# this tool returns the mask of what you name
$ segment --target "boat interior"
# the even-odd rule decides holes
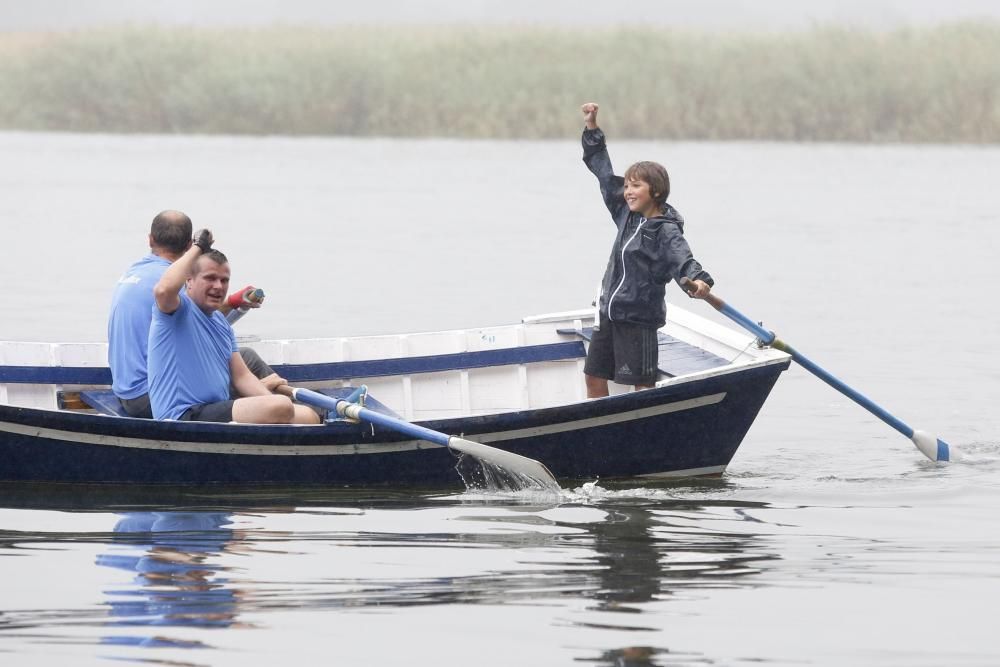
[[[593,308],[524,318],[519,324],[459,330],[390,335],[274,340],[263,340],[254,336],[237,336],[240,344],[252,347],[292,385],[320,389],[337,397],[365,384],[371,401],[407,420],[435,419],[545,408],[586,400],[583,364],[594,321]],[[81,410],[100,414],[124,415],[111,391],[105,343],[48,343],[0,341],[0,403],[34,408]],[[672,305],[668,310],[668,323],[659,331],[659,386],[783,359],[784,353],[757,346],[751,337]],[[630,387],[610,383],[612,395],[629,391]]]

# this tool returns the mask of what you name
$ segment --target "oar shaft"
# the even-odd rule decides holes
[[[854,401],[906,437],[913,439],[914,429],[889,413],[864,395],[849,386],[819,366],[807,357],[779,339],[775,338],[771,344],[774,348],[785,352],[792,356],[797,363],[835,389]]]
[[[415,438],[428,441],[434,444],[447,447],[450,437],[445,434],[380,413],[342,399],[336,399],[308,389],[296,388],[294,392],[294,398],[303,402],[327,408],[342,416],[377,424]]]
[[[342,416],[378,425],[432,444],[451,449],[502,469],[534,487],[558,493],[559,485],[550,471],[539,461],[511,452],[436,431],[365,408],[360,405],[341,399],[336,399],[317,392],[302,388],[294,388],[284,385],[275,390],[299,401],[330,410]]]
[[[947,461],[951,459],[951,449],[947,443],[925,432],[916,430],[894,416],[865,396],[844,383],[804,355],[776,337],[774,333],[767,330],[710,292],[704,299],[715,309],[752,333],[765,345],[769,345],[790,355],[797,363],[912,441],[923,454],[935,461]],[[687,290],[690,283],[687,279],[680,279],[681,287]]]
[[[906,437],[913,438],[914,429],[892,415],[865,396],[831,374],[800,352],[776,337],[774,333],[769,331],[714,295],[710,295],[705,299],[717,310],[756,335],[764,343],[789,354],[796,362],[832,387],[857,403]]]
[[[760,325],[741,313],[737,310],[715,295],[709,294],[705,299],[711,306],[743,327],[748,330],[760,339],[763,344],[770,345],[775,339],[775,334],[765,329]]]
[[[418,425],[403,421],[345,401],[340,401],[337,408],[338,412],[350,418],[365,421],[391,429],[421,440],[425,440],[441,446],[449,447],[450,436]]]

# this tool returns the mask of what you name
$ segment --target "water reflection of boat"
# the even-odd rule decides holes
[[[115,539],[107,552],[97,557],[97,565],[134,572],[133,585],[105,591],[111,620],[106,625],[118,627],[150,627],[165,628],[181,626],[214,627],[229,627],[236,623],[240,593],[227,578],[226,568],[215,562],[232,542],[231,514],[224,512],[194,512],[165,511],[161,512],[131,512],[122,514],[114,527]],[[156,635],[136,634],[116,634],[102,638],[105,643],[150,646],[200,647],[200,642],[175,639],[163,635],[161,630]]]
[[[565,621],[584,628],[631,632],[650,630],[678,592],[684,600],[705,589],[767,585],[760,573],[782,557],[769,537],[774,528],[765,523],[767,505],[733,500],[674,498],[659,489],[598,492],[579,502],[533,505],[506,498],[404,494],[389,490],[232,488],[187,490],[186,506],[177,501],[169,512],[148,512],[152,503],[96,491],[57,498],[49,493],[53,485],[40,485],[37,503],[23,496],[12,501],[0,483],[0,505],[95,512],[120,511],[130,503],[134,511],[120,515],[115,532],[90,534],[85,539],[108,544],[97,563],[129,573],[117,586],[105,587],[103,602],[108,612],[100,631],[110,642],[146,645],[195,646],[191,640],[208,641],[203,630],[240,625],[242,617],[280,609],[331,610],[408,608],[431,605],[531,605],[565,599],[583,600],[588,613],[567,615]],[[255,558],[242,559],[238,582],[229,568],[231,552],[260,554],[264,548],[285,563],[289,578],[276,587],[273,570]],[[659,664],[655,652],[668,647],[651,646],[649,655],[635,646],[595,658],[595,664]],[[702,482],[699,487],[723,490],[727,481]]]
[[[422,493],[440,493],[440,488],[409,487],[394,489],[383,486],[363,487],[337,487],[325,485],[267,485],[117,484],[18,483],[0,481],[0,508],[62,511],[71,512],[128,512],[121,517],[132,516],[140,517],[150,508],[160,508],[183,512],[260,512],[288,511],[292,508],[343,504],[372,506],[391,505],[419,506]],[[134,541],[127,529],[127,525],[140,525],[136,522],[125,522],[118,533],[124,541]]]
[[[562,479],[717,475],[723,473],[790,357],[782,352],[754,347],[752,339],[671,306],[669,322],[661,332],[661,378],[654,389],[618,393],[605,399],[586,400],[582,368],[592,311],[530,318],[517,325],[393,336],[254,342],[263,355],[289,381],[341,396],[363,382],[378,400],[368,407],[436,430],[537,459]],[[453,452],[382,427],[338,421],[316,426],[268,426],[139,420],[114,415],[117,403],[106,389],[109,378],[104,344],[0,343],[0,481],[131,483],[455,484]]]

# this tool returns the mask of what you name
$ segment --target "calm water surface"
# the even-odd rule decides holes
[[[998,148],[613,142],[612,154],[620,168],[639,158],[660,159],[672,170],[673,202],[688,220],[687,237],[716,280],[718,294],[903,419],[950,441],[964,457],[951,465],[930,464],[906,440],[797,367],[785,373],[723,479],[652,486],[594,480],[565,489],[561,498],[472,493],[457,484],[445,489],[82,489],[0,487],[0,662],[5,665],[114,664],[232,665],[297,663],[540,665],[992,665],[1000,663],[994,608],[1000,591],[1000,315],[997,310],[1000,197],[994,182],[1000,167]],[[588,304],[614,235],[574,141],[537,143],[56,135],[0,133],[1,340],[101,340],[112,285],[125,267],[144,252],[149,220],[161,208],[180,208],[213,231],[234,265],[234,282],[264,287],[268,304],[240,323],[241,333],[275,337],[377,333],[483,326]],[[709,308],[670,288],[667,298],[713,318]]]

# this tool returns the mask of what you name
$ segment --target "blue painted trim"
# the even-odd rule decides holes
[[[110,370],[106,367],[39,366],[0,366],[0,383],[58,384],[103,385],[110,385],[112,381]]]
[[[119,400],[111,390],[86,390],[79,393],[80,399],[98,412],[105,415],[129,418]],[[363,385],[358,388],[349,387],[327,388],[316,390],[321,394],[335,400],[345,400],[349,402],[356,402],[362,390]],[[376,399],[370,396],[366,396],[366,406],[372,410],[398,419],[399,415]]]
[[[291,382],[333,380],[426,373],[581,358],[587,356],[582,341],[558,343],[450,354],[316,364],[276,365],[272,367],[277,373]],[[112,379],[109,368],[73,367],[69,366],[0,366],[0,383],[110,385]]]
[[[579,341],[450,354],[362,361],[334,362],[321,364],[287,365],[272,366],[275,371],[290,382],[328,380],[403,375],[551,361],[581,358],[586,357],[585,346]]]

